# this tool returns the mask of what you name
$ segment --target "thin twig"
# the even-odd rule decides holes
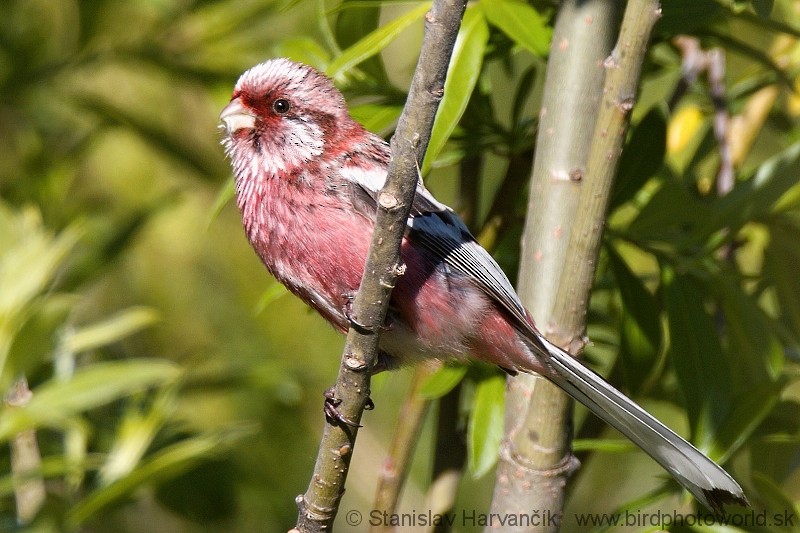
[[[432,480],[426,498],[426,507],[432,514],[442,516],[452,513],[455,506],[458,489],[463,473],[467,457],[466,432],[460,421],[461,383],[438,400],[438,408],[436,444],[432,474]],[[434,533],[445,533],[451,530],[451,524],[446,521],[442,521],[428,528]]]
[[[40,473],[41,467],[41,456],[35,430],[29,429],[16,434],[10,443],[11,451],[11,470],[14,477],[14,492],[16,501],[17,519],[18,524],[28,524],[33,520],[45,501],[46,494],[44,482]],[[5,404],[10,408],[19,408],[29,404],[33,393],[29,390],[27,380],[23,377],[14,384],[5,399]]]
[[[386,183],[379,195],[376,223],[361,285],[353,303],[351,318],[361,326],[348,332],[334,394],[341,416],[359,424],[370,393],[370,373],[377,358],[380,330],[384,322],[392,289],[398,277],[403,274],[404,267],[400,262],[400,247],[418,181],[418,169],[424,157],[435,115],[443,93],[447,69],[466,4],[465,0],[436,0],[426,16],[425,34],[419,59],[406,104],[391,142],[393,156],[389,166]],[[313,475],[306,493],[296,498],[299,511],[296,530],[303,532],[330,532],[342,497],[358,427],[326,424],[321,441]]]
[[[420,394],[420,389],[427,379],[443,365],[438,361],[428,365],[418,365],[413,376],[411,386],[398,415],[398,423],[380,472],[373,509],[381,511],[388,515],[392,515],[396,512],[404,482],[407,478],[413,456],[422,426],[431,401]],[[387,532],[392,530],[388,523],[379,523],[371,527],[371,533]]]

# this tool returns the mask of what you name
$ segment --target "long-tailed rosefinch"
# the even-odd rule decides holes
[[[272,275],[343,333],[348,327],[348,302],[359,286],[375,222],[377,194],[385,180],[390,153],[389,145],[351,119],[343,98],[330,80],[312,68],[280,58],[255,66],[239,77],[231,101],[220,114],[225,130],[224,145],[235,172],[236,197],[248,239]],[[458,216],[419,184],[400,253],[407,269],[393,290],[386,329],[380,337],[380,369],[394,366],[399,362],[435,357],[476,358],[493,363],[512,373],[534,371],[542,374],[637,444],[705,505],[717,509],[727,502],[747,504],[741,487],[720,467],[570,355],[541,336],[504,273],[488,253],[474,239]]]

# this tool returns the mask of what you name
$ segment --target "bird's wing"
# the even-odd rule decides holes
[[[435,199],[419,179],[415,197],[407,224],[409,228],[407,238],[427,249],[454,269],[474,279],[479,287],[489,296],[503,306],[525,330],[531,327],[524,308],[509,280],[488,252],[478,244],[463,222],[452,209]],[[384,184],[386,173],[385,168],[377,167],[365,169],[361,167],[345,166],[341,171],[344,178],[358,186],[354,191],[352,200],[358,210],[374,219],[377,195]]]

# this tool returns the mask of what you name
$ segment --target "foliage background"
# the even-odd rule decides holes
[[[334,381],[342,339],[270,279],[246,243],[230,193],[230,171],[218,143],[217,116],[240,72],[270,57],[288,56],[327,70],[345,92],[355,115],[374,131],[390,135],[416,60],[425,7],[417,3],[146,0],[6,0],[0,21],[0,385],[5,392],[24,373],[34,394],[27,408],[2,407],[0,437],[5,444],[23,430],[36,427],[47,491],[46,504],[30,526],[17,526],[8,446],[0,450],[0,529],[47,531],[281,531],[295,523],[294,497],[307,486],[322,422],[320,393]],[[799,5],[791,0],[726,2],[665,0],[612,205],[590,316],[588,359],[665,421],[728,464],[759,509],[794,511],[800,498],[798,377],[800,189]],[[529,161],[555,4],[496,0],[470,4],[427,165],[426,185],[441,199],[464,210],[483,241],[515,280],[526,189],[520,179]],[[649,496],[663,484],[657,466],[578,410],[575,432],[583,467],[572,482],[566,512],[608,511],[630,503],[631,508],[688,509],[674,491]],[[681,77],[681,56],[672,39],[681,33],[697,36],[704,47],[721,46],[727,53],[727,108],[742,118],[734,140],[752,138],[736,161],[737,184],[726,199],[713,190],[720,155],[711,130],[714,110],[707,80],[702,76],[670,107],[666,106]],[[500,416],[490,417],[502,400],[495,371],[477,365],[468,369],[462,402],[470,450],[468,475],[462,482],[456,510],[485,511],[490,495]],[[375,482],[411,372],[406,370],[376,378],[373,396],[379,408],[366,417],[342,509],[369,513]],[[431,415],[424,426],[401,510],[425,510],[435,421]],[[426,385],[429,396],[441,395],[465,371],[447,368]],[[720,255],[733,242],[733,261]]]

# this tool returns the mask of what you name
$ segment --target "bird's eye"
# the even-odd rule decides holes
[[[278,98],[280,99],[275,100],[273,104],[273,108],[275,112],[282,115],[286,113],[291,109],[291,105],[288,100],[283,98]]]

